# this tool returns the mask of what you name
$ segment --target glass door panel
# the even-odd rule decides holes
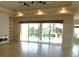
[[[40,42],[43,42],[48,43],[49,41],[49,32],[50,28],[49,30],[50,26],[50,23],[42,23],[42,41]]]
[[[79,28],[74,28],[74,36],[75,38],[79,38]]]
[[[20,41],[28,41],[28,23],[23,23],[21,24],[20,25]]]
[[[50,39],[50,43],[62,43],[62,39],[63,31],[63,24],[59,23],[51,23],[51,28]]]
[[[79,27],[76,28],[75,26],[74,31],[74,36],[73,43],[78,44],[79,44]]]
[[[29,23],[29,43],[30,41],[34,42],[38,42],[38,41],[39,37],[38,39],[39,34],[38,36],[39,32],[39,23]]]

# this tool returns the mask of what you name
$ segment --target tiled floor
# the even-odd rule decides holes
[[[56,45],[42,44],[38,43],[34,43],[20,42],[17,42],[13,43],[4,45],[0,45],[0,56],[3,57],[73,57],[71,56],[75,57],[73,56],[78,57],[79,55],[79,46],[78,45],[68,46]]]

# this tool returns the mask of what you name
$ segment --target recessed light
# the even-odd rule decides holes
[[[69,12],[64,6],[59,12],[59,13],[64,14],[69,13]]]
[[[24,14],[20,12],[18,12],[17,16],[24,16]]]
[[[39,10],[38,11],[36,14],[39,15],[43,15],[45,13],[43,11]]]

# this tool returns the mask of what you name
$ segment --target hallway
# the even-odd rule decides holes
[[[14,42],[16,43],[11,43],[3,45],[0,46],[0,56],[3,57],[79,57],[79,46],[77,45],[73,45],[72,47],[70,46],[56,45],[52,44],[54,45],[50,44],[51,45],[47,44],[35,43],[19,42]]]

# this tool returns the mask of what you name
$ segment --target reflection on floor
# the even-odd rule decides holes
[[[12,57],[79,57],[79,46],[77,45],[69,46],[55,45],[50,44],[52,45],[46,44],[34,43],[20,42],[17,42],[13,43],[4,45],[0,45],[0,56],[3,57],[9,57],[7,56]]]

